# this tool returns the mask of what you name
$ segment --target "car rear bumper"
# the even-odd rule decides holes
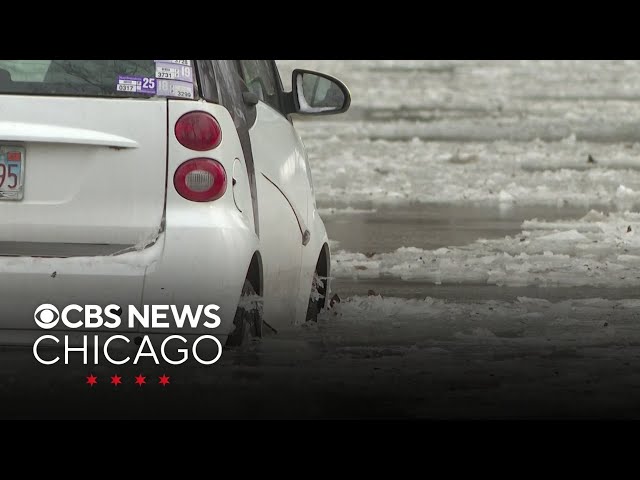
[[[245,217],[237,210],[226,209],[199,209],[187,215],[174,215],[167,218],[167,227],[152,246],[141,250],[113,256],[60,258],[0,257],[0,344],[32,344],[34,339],[43,334],[66,334],[101,333],[122,334],[133,337],[143,334],[210,334],[223,340],[233,330],[233,320],[244,281],[253,254],[257,249],[257,238]],[[152,330],[129,328],[124,318],[121,327],[114,329],[99,328],[86,331],[82,328],[71,330],[60,323],[51,330],[40,329],[33,320],[36,307],[45,303],[53,304],[60,310],[69,304],[105,306],[112,303],[122,306],[134,305],[142,312],[143,305],[162,305],[191,306],[215,304],[220,307],[216,313],[222,322],[214,330],[201,325],[209,318],[202,316],[198,328],[176,328],[170,311],[167,318],[172,327]],[[77,320],[83,316],[79,313],[75,313]]]

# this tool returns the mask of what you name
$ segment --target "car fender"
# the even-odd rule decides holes
[[[328,238],[325,226],[316,208],[313,208],[310,217],[310,224],[308,227],[310,233],[309,242],[303,247],[300,283],[300,287],[296,301],[296,323],[305,323],[309,300],[315,268],[323,248],[327,248],[327,267],[326,265],[327,276],[330,277],[330,252],[328,244]],[[330,281],[327,277],[327,293],[330,291]]]

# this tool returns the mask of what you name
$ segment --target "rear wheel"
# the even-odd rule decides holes
[[[227,337],[226,346],[231,347],[236,347],[243,346],[249,343],[251,337],[261,337],[263,332],[262,311],[262,304],[261,299],[256,293],[255,289],[249,280],[245,280],[237,310],[233,322],[235,326],[234,331]]]
[[[306,317],[306,321],[312,321],[317,322],[318,316],[324,304],[326,290],[326,286],[324,281],[315,270],[312,282],[312,286],[309,299]]]

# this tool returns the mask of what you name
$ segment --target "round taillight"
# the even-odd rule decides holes
[[[197,151],[207,151],[216,147],[220,144],[222,137],[221,127],[213,116],[203,111],[194,111],[185,114],[179,118],[175,125],[175,136],[180,144],[189,149]]]
[[[174,176],[174,186],[177,192],[183,197],[191,201],[202,202],[212,201],[221,198],[225,192],[227,182],[225,169],[220,163],[215,160],[204,158],[195,158],[187,161],[181,164],[176,170]]]

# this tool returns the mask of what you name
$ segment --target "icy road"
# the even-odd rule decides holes
[[[353,98],[351,111],[343,116],[295,120],[309,152],[317,200],[332,242],[334,289],[341,301],[320,316],[318,323],[296,326],[251,345],[246,351],[227,351],[216,368],[199,368],[188,374],[173,370],[174,388],[150,402],[146,393],[132,392],[132,402],[116,412],[118,401],[115,392],[99,397],[109,403],[99,414],[119,416],[342,418],[577,418],[640,418],[640,102],[640,62],[561,62],[279,61],[285,83],[293,67],[317,69],[338,76],[350,86]],[[62,386],[53,380],[44,387],[52,398],[74,398],[74,410],[63,406],[52,415],[93,414],[96,398],[84,385]],[[15,395],[17,416],[34,414],[29,401]],[[26,381],[18,373],[11,377],[14,386]]]
[[[344,300],[331,312],[326,313],[316,328],[328,362],[348,363],[369,388],[395,392],[387,405],[404,406],[389,414],[429,417],[592,416],[639,417],[640,329],[640,68],[639,62],[389,62],[318,62],[315,67],[339,74],[351,87],[355,102],[347,117],[300,123],[311,158],[318,201],[332,241],[334,289]]]

